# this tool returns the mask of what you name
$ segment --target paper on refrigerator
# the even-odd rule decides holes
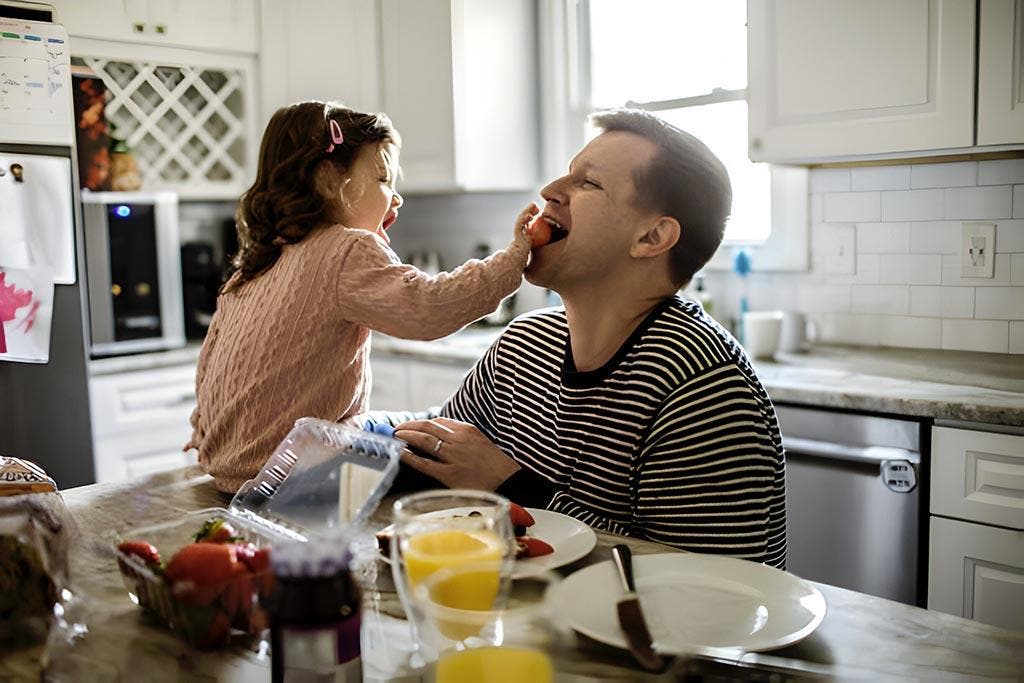
[[[72,180],[70,158],[63,157],[0,152],[0,263],[0,267],[21,269],[38,268],[49,269],[56,284],[73,284],[75,280],[75,264]]]
[[[46,268],[17,269],[0,266],[0,361],[43,363],[48,362],[53,300],[53,274]]]

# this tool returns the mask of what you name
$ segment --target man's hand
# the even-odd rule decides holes
[[[444,417],[439,417],[432,420],[416,420],[397,425],[395,437],[432,456],[435,460],[417,455],[409,449],[402,451],[402,460],[412,467],[436,479],[450,488],[463,488],[493,491],[510,476],[520,469],[519,465],[496,446],[473,425]]]

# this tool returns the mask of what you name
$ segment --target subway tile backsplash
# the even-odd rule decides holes
[[[811,270],[805,273],[758,272],[756,250],[753,256],[754,271],[749,277],[748,288],[751,308],[802,310],[815,322],[821,341],[872,346],[945,349],[1024,354],[1024,159],[866,167],[813,169],[809,180]],[[962,222],[995,222],[994,278],[961,278]],[[708,290],[715,296],[717,316],[728,321],[735,314],[739,293],[735,274],[711,270],[707,274]]]

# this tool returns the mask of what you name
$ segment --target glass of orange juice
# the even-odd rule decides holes
[[[470,566],[447,583],[448,599],[454,608],[484,612],[491,610],[503,600],[514,559],[514,540],[507,499],[496,494],[479,491],[453,489],[421,492],[404,497],[395,502],[393,510],[394,535],[391,544],[391,563],[394,580],[407,615],[420,656],[427,661],[435,656],[437,638],[427,637],[422,607],[415,598],[415,588],[439,570]],[[451,624],[449,637],[460,640],[476,634],[465,632],[466,624]]]
[[[564,646],[567,634],[560,632],[546,596],[560,578],[551,571],[533,572],[526,576],[511,578],[505,591],[493,607],[482,609],[464,606],[459,587],[473,578],[479,569],[472,564],[439,569],[414,587],[415,598],[423,614],[423,637],[430,639],[437,652],[437,659],[426,679],[437,683],[551,683],[554,677],[553,657]]]

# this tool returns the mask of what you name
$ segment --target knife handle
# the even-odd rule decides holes
[[[634,593],[636,592],[631,551],[629,547],[623,544],[618,544],[613,547],[612,552],[619,575],[625,591]]]

